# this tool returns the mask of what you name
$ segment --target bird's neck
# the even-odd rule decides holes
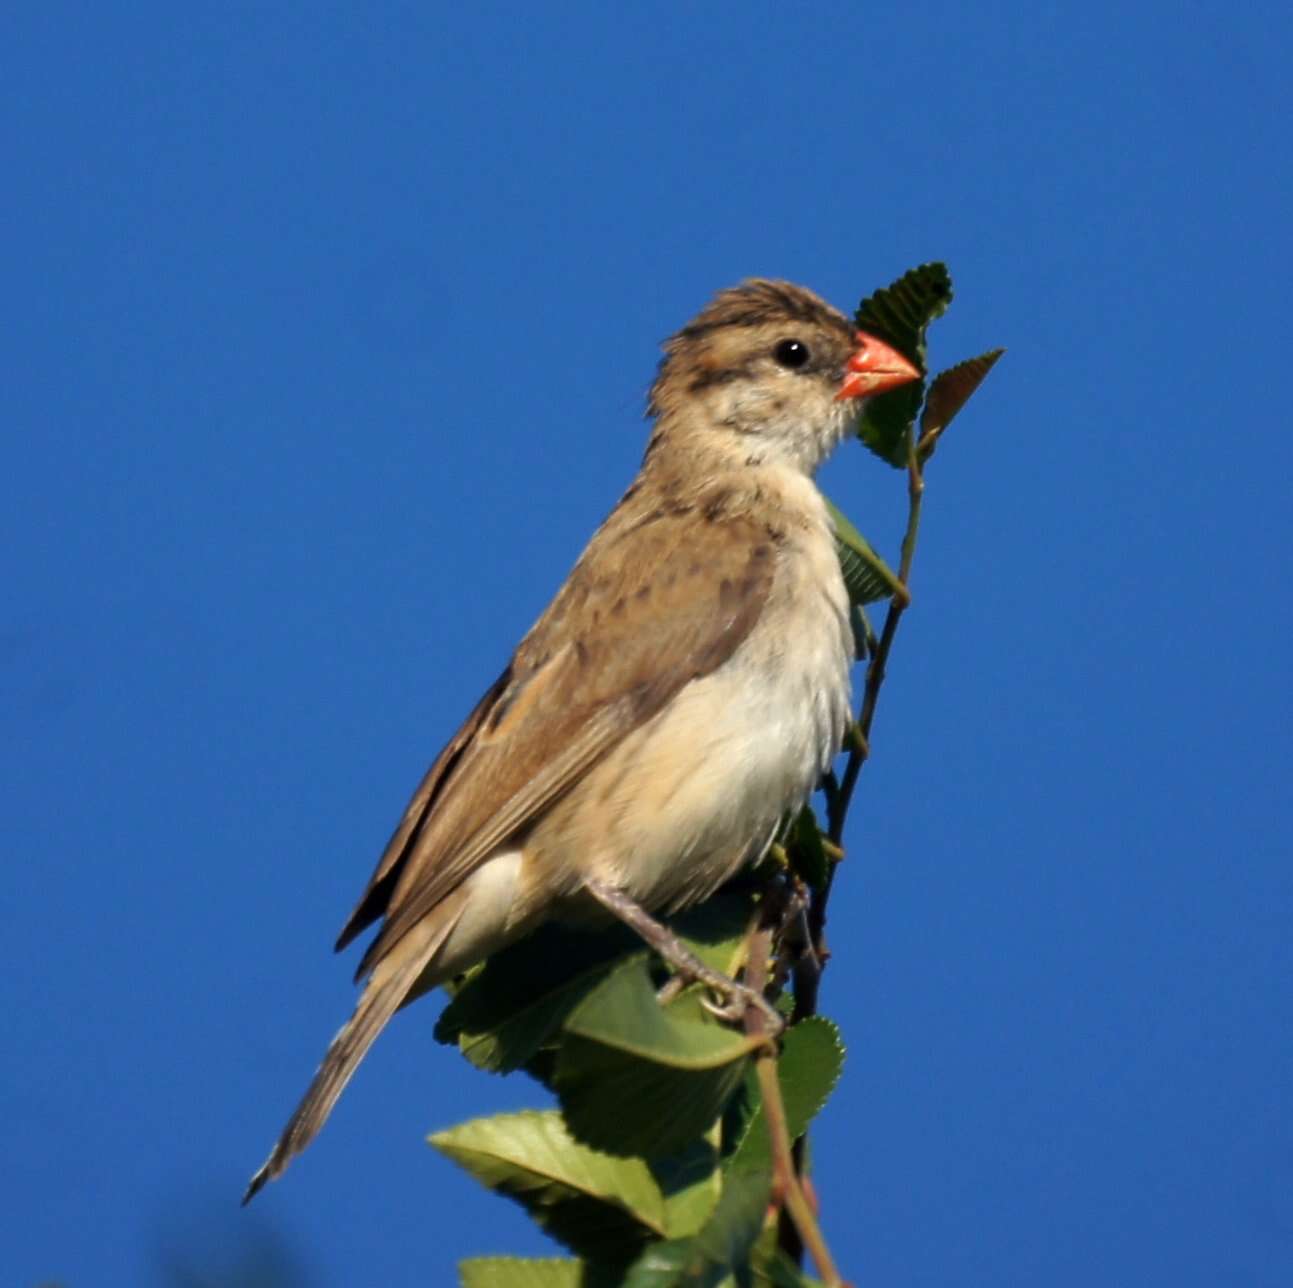
[[[711,404],[693,405],[684,411],[664,410],[658,418],[646,452],[644,468],[650,466],[693,473],[699,470],[728,471],[764,467],[782,467],[810,478],[850,428],[853,410],[842,403],[834,420],[823,434],[820,427],[809,427],[793,408],[760,407],[758,415],[718,400]]]
[[[675,430],[662,417],[651,438],[634,492],[634,501],[650,507],[699,508],[714,517],[756,516],[786,530],[820,527],[824,521],[825,507],[810,472],[798,462],[776,455],[759,458],[756,444],[744,438]]]

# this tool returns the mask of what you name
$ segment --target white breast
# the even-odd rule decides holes
[[[774,587],[758,622],[733,657],[715,672],[686,686],[660,715],[625,740],[613,758],[633,763],[633,772],[618,777],[621,799],[603,803],[599,871],[648,908],[669,911],[704,898],[743,864],[762,855],[786,810],[797,807],[811,792],[839,749],[850,712],[850,669],[853,645],[847,601],[826,509],[810,480],[795,474],[793,509],[812,518],[807,528],[794,527],[781,551]],[[606,829],[606,804],[615,824]]]

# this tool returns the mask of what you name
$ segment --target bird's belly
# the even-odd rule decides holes
[[[627,737],[538,828],[526,847],[551,881],[556,864],[565,870],[567,889],[577,884],[579,873],[590,873],[615,884],[647,908],[667,913],[705,898],[742,866],[764,854],[784,813],[806,799],[838,750],[849,714],[850,635],[842,586],[837,594],[814,591],[808,603],[783,604],[782,622],[761,623],[725,665],[684,687],[660,714]]]

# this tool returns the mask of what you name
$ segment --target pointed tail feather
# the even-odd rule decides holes
[[[344,1088],[372,1044],[444,942],[461,914],[461,900],[458,907],[445,907],[440,923],[430,935],[410,936],[398,944],[390,957],[379,962],[350,1019],[336,1035],[311,1083],[265,1163],[252,1177],[241,1201],[245,1206],[266,1183],[284,1172],[292,1158],[308,1146],[325,1123]]]

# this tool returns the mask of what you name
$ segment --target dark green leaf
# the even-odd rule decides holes
[[[899,588],[898,578],[854,526],[827,498],[826,505],[835,526],[836,549],[845,583],[851,602],[856,605],[865,605],[890,596]]]
[[[643,1252],[625,1277],[624,1288],[715,1288],[730,1281],[742,1286],[752,1283],[749,1255],[762,1229],[767,1212],[771,1188],[771,1174],[742,1173],[728,1177],[712,1215],[695,1237],[651,1245]]]
[[[924,373],[927,369],[925,331],[929,323],[945,312],[953,297],[952,282],[946,265],[940,262],[929,262],[910,270],[901,277],[862,301],[854,315],[857,327],[893,345]]]
[[[756,1257],[754,1264],[754,1282],[757,1288],[821,1288],[821,1281],[809,1276],[784,1254],[778,1251],[771,1257]]]
[[[439,1018],[434,1035],[442,1042],[456,1042],[472,1064],[491,1072],[509,1072],[523,1066],[547,1086],[551,1083],[552,1053],[543,1049],[556,1035],[565,1019],[618,962],[642,949],[642,942],[629,928],[618,925],[591,931],[550,924],[499,953],[467,977]],[[728,974],[738,967],[746,928],[754,907],[752,889],[737,889],[712,898],[675,921],[675,930],[699,957]]]
[[[838,1027],[825,1017],[812,1016],[793,1026],[784,1036],[777,1069],[789,1134],[792,1140],[804,1134],[809,1124],[826,1102],[839,1078],[843,1066],[844,1048]],[[746,1123],[737,1148],[726,1163],[729,1172],[747,1169],[762,1172],[771,1166],[770,1145],[756,1086],[745,1090],[746,1102],[758,1105]],[[738,1120],[733,1123],[734,1130],[739,1131],[742,1125]]]
[[[592,933],[553,925],[545,927],[492,957],[481,970],[471,975],[442,1013],[434,1033],[441,1042],[457,1042],[464,1055],[479,1067],[492,1072],[508,1072],[524,1065],[559,1028],[566,1017],[624,954],[640,950],[640,940],[626,927],[616,926]]]
[[[683,1277],[694,1271],[704,1271],[703,1256],[696,1248],[693,1238],[654,1243],[647,1247],[629,1269],[622,1282],[622,1288],[676,1288],[680,1284],[697,1282]]]
[[[430,1136],[428,1142],[488,1187],[517,1200],[540,1226],[577,1254],[596,1260],[622,1262],[632,1257],[647,1242],[664,1234],[665,1201],[656,1182],[642,1159],[610,1157],[573,1139],[559,1113],[530,1111],[473,1120]]]
[[[873,453],[895,468],[904,469],[908,465],[906,439],[911,430],[923,396],[923,382],[913,382],[871,397],[865,408],[859,426],[859,438]]]
[[[673,920],[672,927],[689,949],[708,965],[730,976],[734,975],[744,962],[745,942],[750,922],[756,907],[756,887],[752,885],[730,887]]]
[[[855,602],[850,605],[850,623],[853,635],[856,660],[863,661],[869,658],[871,652],[878,644],[866,612],[860,604]]]
[[[666,1234],[672,1239],[691,1236],[701,1228],[712,1213],[721,1189],[718,1149],[713,1139],[699,1139],[693,1141],[679,1153],[650,1160],[649,1166],[664,1197]]]
[[[742,1170],[730,1173],[725,1177],[722,1194],[712,1216],[696,1237],[695,1243],[711,1264],[734,1272],[738,1283],[749,1283],[748,1269],[751,1250],[763,1227],[771,1194],[771,1170],[760,1173]]]
[[[830,863],[822,843],[822,836],[812,804],[805,804],[796,817],[786,838],[785,847],[790,858],[792,868],[801,879],[813,889],[820,889],[826,882],[830,867]]]
[[[934,262],[915,267],[898,280],[862,301],[855,315],[856,326],[892,344],[925,373],[927,369],[925,333],[928,324],[943,313],[952,299],[952,284],[945,264]],[[877,455],[899,469],[907,465],[905,442],[920,407],[924,390],[924,381],[915,381],[866,400],[859,431],[862,441]]]
[[[613,1153],[653,1157],[676,1153],[713,1125],[734,1087],[740,1082],[746,1057],[760,1041],[718,1023],[700,1006],[701,991],[692,987],[665,1008],[658,1002],[644,954],[624,962],[591,993],[568,1019],[557,1061],[555,1085],[570,1130],[585,1143]]]

